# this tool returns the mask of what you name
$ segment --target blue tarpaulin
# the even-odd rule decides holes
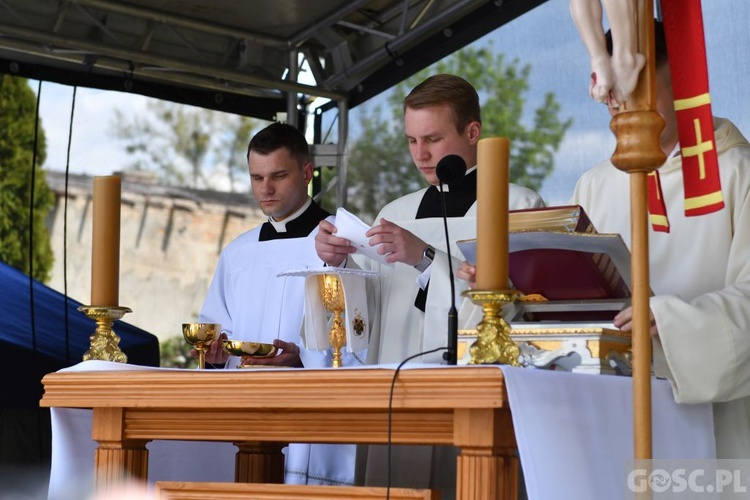
[[[41,378],[48,373],[79,363],[90,344],[90,338],[97,324],[83,313],[76,310],[82,303],[68,298],[68,333],[66,337],[65,296],[41,283],[34,280],[34,333],[32,327],[30,282],[28,276],[0,261],[0,377],[2,388],[2,408],[37,408],[42,394]],[[128,357],[128,363],[147,366],[159,366],[159,350],[158,339],[150,333],[121,321],[115,321],[113,329],[121,337],[120,348]]]

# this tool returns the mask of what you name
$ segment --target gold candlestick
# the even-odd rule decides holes
[[[90,338],[90,348],[83,354],[83,361],[92,360],[100,360],[127,363],[127,357],[119,348],[120,337],[113,331],[112,326],[115,320],[122,318],[127,313],[132,312],[131,308],[115,306],[110,307],[102,306],[79,306],[78,310],[85,313],[87,316],[95,321],[97,325],[94,333]]]
[[[514,290],[466,290],[461,294],[470,298],[476,305],[480,305],[483,309],[484,313],[482,320],[477,326],[477,339],[470,348],[471,358],[470,364],[504,364],[512,366],[520,366],[518,359],[520,355],[520,349],[510,337],[511,326],[503,319],[501,310],[503,305],[515,301],[520,294]]]
[[[335,368],[342,366],[341,350],[346,344],[346,332],[342,318],[342,313],[345,309],[345,304],[343,286],[338,275],[332,274],[320,274],[319,279],[320,291],[323,303],[327,310],[333,312],[334,317],[332,325],[329,332],[329,341],[333,349],[333,355],[332,366]]]

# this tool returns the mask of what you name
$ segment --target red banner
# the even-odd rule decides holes
[[[720,210],[724,207],[720,181],[708,83],[708,74],[701,4],[700,0],[661,0],[661,3],[677,120],[679,141],[681,150],[685,197],[685,215],[692,216],[706,214]]]
[[[659,176],[658,170],[654,170],[648,174],[648,202],[649,218],[654,231],[665,232],[669,233],[669,224]]]

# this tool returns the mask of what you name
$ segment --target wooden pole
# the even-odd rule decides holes
[[[633,315],[632,344],[633,348],[634,455],[635,460],[652,458],[651,385],[651,357],[649,285],[648,207],[647,174],[663,164],[666,158],[660,146],[659,138],[665,122],[655,110],[655,84],[653,0],[637,0],[636,22],[638,39],[638,52],[646,56],[646,64],[639,77],[638,85],[627,105],[628,109],[614,116],[610,126],[617,138],[617,147],[612,156],[612,163],[619,169],[630,174],[632,278],[633,295],[632,299]]]

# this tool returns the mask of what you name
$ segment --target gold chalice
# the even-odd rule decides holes
[[[221,324],[203,323],[183,323],[182,328],[183,336],[187,343],[195,347],[199,355],[199,369],[205,369],[205,354],[210,344],[219,336],[221,328]]]
[[[341,350],[346,344],[346,332],[342,318],[342,313],[345,309],[345,302],[343,286],[338,275],[332,274],[320,274],[319,280],[320,291],[323,303],[327,310],[333,312],[334,317],[332,325],[329,332],[329,341],[333,349],[333,356],[332,365],[334,368],[342,366]]]

